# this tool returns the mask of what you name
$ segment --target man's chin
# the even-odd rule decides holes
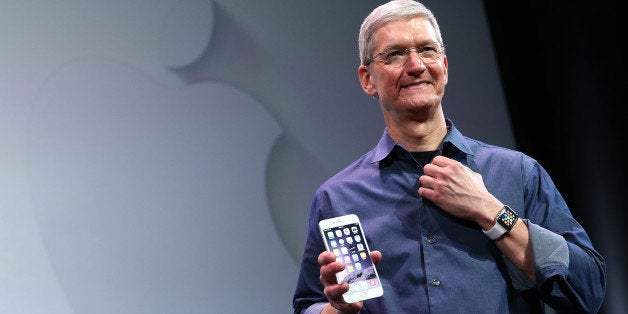
[[[430,96],[424,95],[419,96],[415,96],[407,98],[402,102],[411,108],[422,109],[426,110],[440,105],[441,98],[434,95]]]

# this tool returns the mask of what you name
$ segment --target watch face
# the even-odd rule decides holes
[[[512,229],[518,217],[518,215],[511,209],[507,206],[505,206],[500,214],[497,218],[497,221],[508,230]]]

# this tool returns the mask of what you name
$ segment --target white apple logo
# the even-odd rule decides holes
[[[130,65],[113,60],[86,58],[67,64],[53,75],[38,93],[39,99],[33,108],[28,139],[30,177],[34,206],[42,237],[54,269],[70,305],[78,313],[272,313],[289,311],[296,271],[293,259],[268,256],[285,250],[274,226],[268,206],[265,179],[270,149],[282,131],[261,103],[236,88],[217,82],[196,82],[179,87],[162,86]],[[189,55],[174,57],[170,66],[191,64],[199,55],[183,49]]]

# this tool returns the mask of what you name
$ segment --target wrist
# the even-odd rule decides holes
[[[483,208],[487,208],[478,220],[477,223],[482,229],[483,231],[487,231],[491,229],[497,222],[496,217],[505,205],[500,202],[491,202],[490,204],[486,204]]]
[[[332,306],[332,305],[328,303],[323,309],[321,312],[321,314],[334,314],[341,313],[336,309]]]
[[[344,314],[345,312],[339,310],[333,306],[332,307],[331,303],[328,303],[323,309],[321,312],[321,314]]]

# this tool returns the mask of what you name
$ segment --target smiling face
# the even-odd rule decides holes
[[[404,63],[400,67],[385,63],[384,56],[378,56],[369,65],[360,65],[358,72],[361,84],[366,94],[378,97],[387,124],[396,123],[403,123],[407,120],[422,122],[441,110],[441,103],[448,78],[446,56],[442,55],[434,63],[426,64],[418,57],[417,50],[413,49]],[[413,17],[415,18],[392,21],[385,24],[374,33],[375,44],[371,56],[387,50],[394,49],[402,50],[413,47],[435,46],[439,48],[435,30],[428,20],[422,17]]]

